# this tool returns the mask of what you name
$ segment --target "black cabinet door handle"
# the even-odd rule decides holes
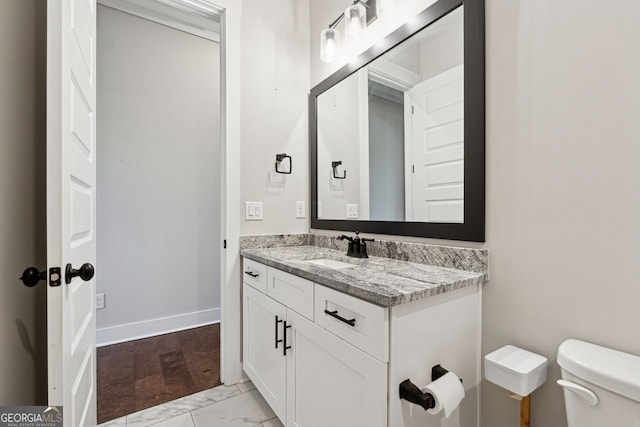
[[[348,324],[353,327],[355,327],[356,319],[347,319],[339,315],[337,310],[333,311],[331,311],[324,309],[324,313],[333,317],[343,322]]]
[[[246,274],[254,278],[258,278],[259,276],[259,274],[258,273],[254,273],[250,271],[245,271],[245,275]]]
[[[284,321],[278,318],[278,316],[275,316],[275,348],[278,349],[278,344],[281,342],[283,342],[283,340],[278,338],[278,325]]]
[[[284,336],[283,335],[284,343],[283,341],[284,346],[283,347],[283,355],[286,356],[287,354],[287,350],[292,348],[291,347],[287,345],[287,329],[291,328],[291,325],[287,325],[287,323],[288,322],[284,321],[284,326],[283,330]]]

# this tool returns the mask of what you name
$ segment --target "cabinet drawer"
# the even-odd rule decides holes
[[[389,330],[388,309],[375,305],[323,286],[315,284],[315,322],[319,325],[369,354],[381,362],[388,362]]]
[[[310,281],[272,267],[267,267],[267,287],[266,292],[269,296],[309,319],[313,321],[314,307],[314,284]]]
[[[243,257],[243,282],[259,290],[266,294],[267,272],[267,267],[263,264],[257,262]]]

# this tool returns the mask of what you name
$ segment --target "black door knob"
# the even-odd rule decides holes
[[[37,285],[41,280],[46,280],[46,271],[40,272],[37,268],[33,267],[28,267],[30,268],[25,269],[22,275],[19,279],[28,287],[33,287]]]
[[[73,269],[70,263],[66,265],[65,274],[65,283],[70,285],[72,278],[79,276],[83,281],[87,281],[91,280],[94,276],[95,272],[93,265],[89,263],[86,263],[81,266],[80,269]]]

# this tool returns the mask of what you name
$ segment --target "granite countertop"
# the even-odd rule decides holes
[[[240,254],[247,258],[304,278],[381,306],[389,307],[484,283],[486,279],[486,274],[378,257],[363,259],[348,257],[342,252],[336,250],[314,246],[291,246],[257,249],[243,249]],[[308,263],[304,261],[325,258],[357,265],[353,268],[333,269]]]

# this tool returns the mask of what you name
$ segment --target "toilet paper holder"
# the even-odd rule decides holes
[[[435,398],[429,393],[422,392],[420,388],[411,382],[409,378],[400,383],[399,388],[399,397],[422,407],[427,410],[435,407]],[[431,381],[435,381],[449,372],[439,364],[432,367]]]

